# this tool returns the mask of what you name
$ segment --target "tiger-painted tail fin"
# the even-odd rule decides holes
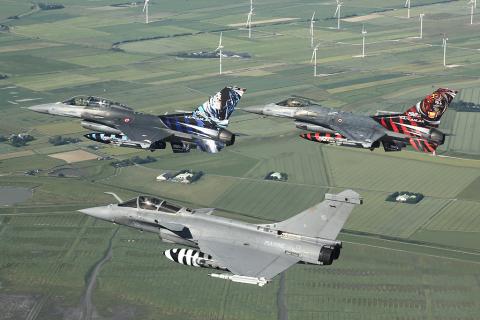
[[[193,116],[203,119],[210,120],[214,122],[218,125],[222,127],[228,126],[229,119],[240,99],[245,92],[247,90],[245,89],[234,86],[232,87],[226,87],[211,97],[206,102],[201,105],[193,112]]]
[[[426,96],[422,101],[420,101],[415,105],[411,107],[404,113],[407,117],[415,119],[420,124],[424,124],[424,126],[434,127],[438,127],[440,123],[441,118],[456,95],[458,91],[445,88],[439,88],[431,94]]]
[[[409,108],[403,113],[390,113],[377,115],[372,117],[384,127],[390,130],[398,132],[398,125],[406,123],[410,126],[421,127],[431,127],[435,128],[439,126],[441,118],[456,95],[458,91],[445,88],[439,88],[431,94],[426,96],[425,98]]]

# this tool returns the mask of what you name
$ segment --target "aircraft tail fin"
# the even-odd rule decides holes
[[[440,123],[441,118],[456,95],[458,91],[445,88],[439,88],[419,102],[409,108],[402,114],[388,114],[382,113],[372,117],[376,120],[383,126],[389,130],[398,131],[398,124],[403,124],[405,123],[412,126],[421,127],[437,127]]]
[[[409,108],[404,114],[407,118],[411,118],[418,123],[425,123],[425,126],[430,126],[437,127],[440,123],[441,118],[448,108],[448,107],[458,92],[458,91],[445,88],[439,88],[431,94],[426,96],[422,101],[420,101],[415,105]]]
[[[326,194],[324,201],[286,220],[272,225],[276,230],[311,237],[329,239],[334,240],[344,225],[355,205],[364,203],[359,194],[351,190],[346,190],[337,194]]]
[[[193,116],[203,119],[211,120],[216,123],[220,126],[225,127],[228,125],[228,121],[235,108],[243,94],[245,93],[246,89],[241,88],[234,86],[232,87],[226,87],[211,97],[206,102],[201,105],[193,112]]]

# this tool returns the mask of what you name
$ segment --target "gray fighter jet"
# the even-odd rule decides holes
[[[235,141],[235,134],[225,129],[228,124],[230,117],[243,94],[247,90],[236,87],[226,87],[198,107],[195,111],[175,114],[169,114],[157,116],[138,112],[123,104],[99,97],[89,96],[77,96],[62,102],[45,104],[29,107],[30,110],[41,113],[82,119],[81,123],[82,127],[96,131],[83,136],[97,142],[119,146],[150,150],[165,149],[167,142],[171,144],[173,152],[178,153],[189,152],[191,148],[197,148],[208,153],[216,153],[226,146],[233,145]]]
[[[385,151],[398,151],[410,144],[415,150],[430,153],[435,153],[436,148],[444,143],[446,134],[437,129],[442,116],[458,91],[440,88],[410,108],[404,113],[381,112],[373,116],[360,115],[324,107],[302,98],[290,98],[281,102],[243,108],[244,111],[269,116],[293,118],[297,128],[311,132],[301,134],[302,138],[320,143],[371,149],[377,148],[382,144]]]
[[[177,244],[193,248],[178,248],[166,250],[163,254],[172,261],[189,266],[208,268],[226,271],[222,273],[211,273],[210,276],[242,283],[254,284],[263,286],[278,274],[297,263],[317,265],[329,265],[338,258],[343,244],[335,239],[355,205],[363,203],[359,195],[350,189],[337,194],[326,194],[324,201],[282,222],[256,225],[212,215],[214,209],[210,208],[192,209],[180,206],[156,197],[148,196],[141,196],[124,202],[112,193],[120,203],[85,209],[79,211],[96,218],[150,232],[157,233],[164,242]]]

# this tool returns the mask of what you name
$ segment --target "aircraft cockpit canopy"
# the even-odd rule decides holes
[[[172,213],[176,213],[182,209],[182,207],[157,197],[150,196],[146,196],[142,195],[130,200],[126,201],[117,205],[120,207],[128,207],[142,209],[147,210],[167,212]]]
[[[306,99],[298,97],[291,97],[278,103],[277,104],[277,105],[282,106],[295,108],[299,108],[308,106],[312,105],[312,102]]]
[[[114,107],[118,107],[130,110],[132,110],[131,108],[123,104],[109,100],[104,98],[92,96],[75,96],[63,102],[65,104],[73,106],[82,106],[86,107],[90,106],[95,107],[103,107],[108,108],[113,106]]]

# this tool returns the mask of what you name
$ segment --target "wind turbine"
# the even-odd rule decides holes
[[[148,24],[149,22],[149,1],[151,0],[144,0],[144,6],[142,12],[145,12],[145,23]]]
[[[215,52],[219,51],[219,73],[221,76],[222,72],[222,49],[225,47],[222,44],[222,36],[223,32],[221,32],[218,46],[215,50]]]
[[[310,21],[310,29],[311,47],[313,47],[314,39],[314,27],[315,19],[314,21],[315,14],[315,10]]]
[[[341,10],[342,5],[343,7],[343,2],[339,1],[341,0],[335,0],[337,1],[337,5],[336,10],[334,14],[334,18],[336,15],[337,19],[337,28],[339,31],[340,27]]]
[[[476,0],[470,0],[469,4],[471,5],[470,20],[470,24],[473,25],[473,20],[474,10],[476,7]]]
[[[407,18],[410,18],[410,9],[411,5],[410,0],[406,0],[404,7],[407,8],[408,8],[407,11]]]
[[[247,16],[246,27],[248,28],[249,32],[249,38],[251,38],[251,32],[252,16],[254,15],[253,10],[253,0],[250,0],[250,10]]]
[[[423,39],[423,19],[425,15],[426,14],[422,13],[419,15],[420,21],[420,37],[418,38]]]
[[[367,32],[363,24],[362,29],[362,58],[366,57],[365,56],[365,40]]]
[[[310,62],[311,64],[313,61],[314,67],[314,77],[317,77],[317,53],[319,45],[319,44],[313,49],[312,56]]]
[[[443,66],[446,67],[446,55],[447,43],[448,39],[445,34],[444,34],[442,46],[443,48]]]

